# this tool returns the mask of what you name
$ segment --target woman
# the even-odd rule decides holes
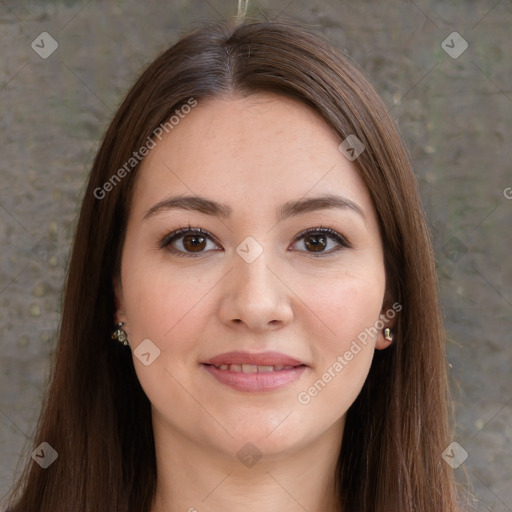
[[[317,35],[290,23],[263,21],[235,25],[230,22],[205,27],[187,35],[161,55],[142,73],[115,115],[94,162],[81,210],[69,268],[55,368],[39,423],[33,453],[9,505],[10,512],[101,511],[173,512],[179,510],[330,510],[338,512],[455,511],[457,507],[452,473],[440,455],[451,441],[447,417],[448,395],[442,319],[438,302],[434,258],[416,182],[402,140],[382,101],[362,74],[346,57]]]

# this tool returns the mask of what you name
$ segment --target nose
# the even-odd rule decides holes
[[[280,273],[277,265],[272,263],[267,255],[268,251],[264,251],[254,262],[249,263],[235,253],[233,257],[233,263],[234,267],[227,277],[222,296],[219,315],[224,323],[255,332],[262,332],[280,328],[290,323],[293,316],[292,305],[290,299],[294,294],[286,284],[286,279]]]

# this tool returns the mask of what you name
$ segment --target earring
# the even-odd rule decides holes
[[[127,323],[125,322],[120,322],[116,324],[116,328],[112,334],[111,338],[116,340],[126,346],[130,344],[129,343],[127,339],[127,333],[121,328]]]
[[[393,337],[389,328],[385,328],[384,331],[384,335],[385,339],[389,341],[393,341]]]

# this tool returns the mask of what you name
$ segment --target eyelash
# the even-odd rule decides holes
[[[186,227],[180,227],[176,230],[168,234],[160,241],[159,246],[162,249],[166,249],[173,254],[182,257],[198,257],[209,251],[194,253],[180,251],[170,247],[173,242],[178,239],[187,234],[195,234],[207,237],[218,245],[220,245],[210,233],[200,228],[192,228],[190,224]],[[347,239],[337,232],[329,228],[320,226],[317,228],[310,228],[301,232],[294,238],[293,243],[295,243],[307,235],[312,234],[324,234],[328,235],[339,243],[341,247],[348,248],[353,248]],[[302,251],[315,257],[324,257],[339,251],[339,247],[329,251],[316,254],[312,252]]]

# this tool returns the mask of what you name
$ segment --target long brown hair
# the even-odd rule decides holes
[[[377,352],[361,393],[348,411],[336,476],[340,504],[345,512],[454,512],[457,508],[452,471],[440,455],[451,441],[448,417],[449,400],[444,349],[445,334],[438,299],[434,255],[416,182],[404,144],[383,102],[354,63],[324,39],[295,23],[265,19],[242,23],[227,21],[194,29],[152,62],[128,93],[107,130],[93,164],[78,221],[66,283],[60,332],[51,379],[37,427],[34,447],[46,441],[58,452],[58,460],[45,470],[30,459],[11,496],[11,512],[96,512],[100,510],[150,512],[155,492],[156,466],[150,404],[136,377],[130,350],[110,340],[114,315],[113,277],[117,274],[137,165],[100,200],[98,191],[152,135],[153,131],[192,98],[199,102],[210,97],[267,92],[294,98],[318,112],[342,140],[353,133],[367,148],[354,162],[372,197],[379,220],[384,248],[388,298],[403,305],[394,329],[396,339],[389,349]]]

